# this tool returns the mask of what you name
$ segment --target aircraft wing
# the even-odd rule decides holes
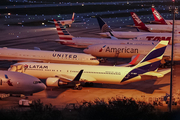
[[[75,74],[76,73],[72,74],[68,75],[70,74],[62,74],[54,76],[57,77],[63,82],[67,82],[66,83],[74,81],[76,81],[74,80],[78,78],[74,77],[78,75],[77,73]],[[79,81],[90,82],[95,81],[97,80],[93,78],[93,77],[85,75],[82,74],[80,78],[79,77]]]
[[[154,71],[147,72],[141,75],[140,76],[144,78],[159,78],[163,77],[163,76],[171,71],[171,69],[164,69],[160,70],[156,71],[158,72]]]

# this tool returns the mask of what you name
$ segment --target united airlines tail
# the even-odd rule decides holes
[[[145,26],[145,25],[136,14],[137,13],[131,12],[130,13],[134,22],[135,26],[136,27],[142,30],[148,31],[149,32],[148,28]]]
[[[165,20],[155,8],[151,8],[155,21],[152,21],[159,24],[163,24],[167,25],[167,24]]]
[[[74,23],[74,18],[75,14],[73,11],[72,19],[71,19]]]
[[[142,60],[135,66],[133,68],[123,79],[121,82],[129,81],[131,80],[135,80],[136,78],[136,77],[140,76],[153,77],[151,76],[155,77],[159,77],[157,78],[164,76],[163,71],[162,73],[162,70],[160,74],[160,72],[156,72],[157,69],[161,63],[162,58],[165,50],[168,44],[168,41],[160,41],[159,44],[156,45]],[[164,72],[164,73],[168,73],[166,72]]]
[[[107,25],[108,24],[104,22],[101,17],[97,17],[97,21],[98,21],[101,32],[112,32],[113,30]]]
[[[61,44],[67,45],[65,44],[74,44],[72,41],[72,39],[75,37],[73,36],[60,24],[58,25],[57,21],[54,19],[54,21],[58,34],[60,40],[56,41],[58,40],[55,41],[62,43]]]

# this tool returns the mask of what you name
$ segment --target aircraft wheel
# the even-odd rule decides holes
[[[80,84],[77,88],[78,90],[82,90],[82,86]]]
[[[90,82],[89,85],[91,87],[95,84],[92,82]]]

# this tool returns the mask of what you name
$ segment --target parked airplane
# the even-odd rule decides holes
[[[141,80],[145,80],[155,78],[160,78],[162,77],[167,73],[171,71],[168,69],[163,70],[159,72],[159,70],[157,73],[157,69],[159,66],[165,50],[168,43],[167,41],[161,41],[135,66],[134,67],[130,67],[108,66],[102,66],[82,65],[66,64],[44,63],[23,62],[14,64],[7,70],[12,71],[17,71],[34,76],[39,78],[46,79],[47,79],[47,86],[58,86],[61,84],[67,84],[67,83],[72,81],[75,77],[76,76],[80,74],[81,76],[79,80],[81,82],[105,83],[114,84],[122,84],[130,82],[133,82]],[[82,75],[79,73],[83,71],[83,72]]]
[[[161,25],[153,24],[145,25],[140,19],[134,12],[130,12],[132,17],[135,24],[136,25],[132,27],[137,27],[139,29],[150,32],[172,32],[172,25]],[[180,30],[180,26],[178,25],[176,25],[175,28],[175,30]]]
[[[2,71],[1,69],[0,74],[0,93],[14,94],[18,94],[31,95],[34,93],[39,92],[45,89],[46,87],[38,78],[25,74],[16,72],[8,71]]]
[[[100,29],[102,33],[98,33],[102,36],[107,37],[111,37],[110,31],[112,33],[114,37],[119,38],[127,39],[140,40],[148,40],[157,41],[166,40],[170,41],[169,44],[171,44],[172,38],[172,33],[160,33],[144,32],[130,32],[118,31],[114,31],[109,27],[108,27],[107,23],[103,21],[101,17],[97,17],[98,22],[100,27]],[[176,39],[175,42],[175,43],[179,43],[180,39],[180,35],[175,34],[174,38]]]
[[[70,34],[65,28],[60,25],[60,27],[57,23],[55,19],[54,22],[58,33],[59,39],[55,41],[63,45],[69,46],[71,47],[82,48],[86,48],[90,45],[97,44],[105,43],[106,45],[106,43],[111,44],[156,44],[159,42],[155,41],[140,41],[132,40],[134,41],[130,40],[118,39],[119,40],[112,38],[113,39],[103,38],[95,38],[79,37],[75,37]]]
[[[108,44],[95,44],[97,45],[92,45],[85,49],[84,50],[85,53],[90,54],[97,57],[106,58],[110,57],[125,58],[131,58],[133,59],[136,55],[141,54],[138,58],[137,57],[136,63],[140,61],[155,45],[132,45],[128,44],[124,45]],[[171,59],[171,45],[168,45],[165,52],[163,57],[163,61],[162,61],[164,64],[164,60],[170,61]],[[175,43],[174,48],[174,61],[180,61],[180,53],[179,48],[180,50],[180,45],[176,45]]]
[[[164,16],[161,16],[161,15],[156,9],[152,7],[151,9],[154,17],[155,21],[150,21],[150,23],[162,24],[167,25],[172,25],[173,24],[173,20],[166,20],[162,17]],[[180,20],[175,20],[175,24],[174,22],[175,25],[180,25]]]
[[[3,47],[5,48],[0,48],[0,60],[24,61],[41,62],[61,63],[81,64],[84,64],[95,65],[99,64],[99,61],[94,56],[82,53],[64,52],[47,51],[39,50],[33,50],[19,49],[9,48]]]
[[[75,21],[74,18],[75,13],[73,13],[72,18],[68,20],[58,20],[58,22],[64,26],[71,27],[71,24]]]

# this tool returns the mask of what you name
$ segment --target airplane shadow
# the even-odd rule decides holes
[[[169,85],[169,83],[161,84],[156,84],[154,83],[158,80],[144,80],[146,81],[142,81],[134,82],[122,85],[112,84],[108,84],[94,83],[92,87],[89,88],[99,88],[116,89],[133,89],[138,90],[142,92],[151,94],[156,90],[160,90],[161,87],[164,87]],[[62,86],[60,87],[47,87],[45,91],[47,98],[56,98],[61,94],[67,90],[70,89],[72,89],[72,87]],[[44,82],[44,80],[40,80],[43,82]],[[83,86],[87,88],[89,87],[85,86]]]
[[[69,88],[64,88],[52,87],[48,87],[47,89],[46,87],[45,94],[46,92],[46,97],[49,98],[56,98],[61,94],[67,90]]]
[[[135,89],[143,92],[146,93],[152,94],[154,91],[155,90],[160,90],[161,87],[168,86],[169,84],[170,83],[163,84],[159,84],[155,85],[154,83],[158,80],[145,80],[147,81],[142,81],[134,82],[122,85],[112,84],[106,84],[94,83],[93,88],[101,88],[116,89]]]

